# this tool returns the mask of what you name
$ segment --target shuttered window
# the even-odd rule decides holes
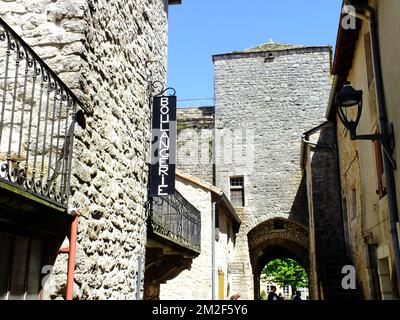
[[[384,170],[382,153],[381,148],[381,142],[379,141],[373,141],[375,154],[376,171],[377,181],[377,189],[376,191],[379,196],[379,199],[382,199],[386,194],[386,189],[384,185]]]

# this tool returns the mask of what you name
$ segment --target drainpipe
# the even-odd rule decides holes
[[[142,267],[143,262],[142,257],[140,254],[138,257],[138,267],[136,283],[136,300],[141,300],[141,288],[142,272],[143,265]]]
[[[382,135],[390,133],[384,91],[382,69],[379,43],[377,18],[375,9],[368,5],[356,5],[353,0],[346,0],[346,3],[355,7],[356,9],[369,11],[369,18],[371,37],[371,43],[373,55],[373,62],[375,74],[376,91],[379,113],[379,121]],[[387,185],[387,192],[390,222],[390,229],[394,250],[395,262],[397,278],[398,292],[400,291],[400,255],[399,240],[397,228],[398,218],[398,210],[393,165],[386,151],[384,149],[384,167]],[[389,149],[387,145],[385,149]]]
[[[211,226],[212,230],[211,235],[212,257],[212,300],[216,300],[216,275],[215,250],[215,243],[216,231],[215,233],[216,227],[215,223],[216,213],[216,207],[218,203],[222,200],[222,196],[219,196],[218,200],[213,202],[212,205]]]
[[[75,269],[76,257],[76,245],[77,241],[78,221],[78,217],[79,215],[77,211],[74,210],[72,211],[75,216],[73,221],[71,225],[70,236],[69,254],[68,267],[67,281],[66,296],[66,300],[72,300],[73,298],[74,273]]]

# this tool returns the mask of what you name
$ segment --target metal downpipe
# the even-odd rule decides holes
[[[76,214],[73,221],[71,225],[70,235],[69,254],[68,266],[67,281],[66,296],[66,300],[72,300],[73,298],[74,275],[76,260],[77,237],[78,227],[78,213],[76,213]]]
[[[221,197],[220,195],[218,200],[213,202],[212,205],[211,226],[212,230],[211,231],[211,236],[212,256],[212,271],[212,300],[216,300],[216,271],[215,252],[216,252],[215,248],[216,228],[216,222],[215,224],[217,211],[216,207],[219,202],[222,201],[222,195]]]

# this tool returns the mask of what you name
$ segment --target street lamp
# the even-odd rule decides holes
[[[361,117],[363,104],[363,90],[356,90],[351,86],[350,82],[346,82],[336,96],[336,104],[338,107],[339,117],[343,124],[350,132],[351,140],[377,140],[388,143],[391,146],[393,142],[393,131],[388,134],[379,134],[361,135],[357,135],[356,131]]]
[[[363,95],[363,90],[356,90],[351,86],[349,82],[346,82],[340,91],[336,96],[336,103],[338,107],[339,117],[343,124],[350,132],[352,141],[357,138],[356,131],[358,125],[361,117],[363,103],[362,99]]]
[[[393,166],[394,162],[392,156],[391,157],[394,144],[393,125],[390,132],[387,134],[379,134],[357,135],[356,131],[361,117],[363,104],[363,90],[356,90],[351,86],[350,82],[346,82],[336,96],[335,101],[338,108],[338,114],[340,119],[343,124],[350,132],[350,136],[351,140],[366,140],[379,141],[381,142],[385,152],[388,156]]]

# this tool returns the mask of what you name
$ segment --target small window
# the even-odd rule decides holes
[[[268,53],[265,57],[264,62],[267,63],[265,62],[270,62],[274,61],[275,57],[275,56],[274,54],[270,52],[271,53]]]
[[[243,177],[234,177],[230,178],[230,194],[231,202],[234,207],[244,207],[244,184]]]
[[[375,154],[376,171],[377,181],[377,188],[376,192],[379,196],[379,199],[382,199],[386,194],[386,189],[384,185],[384,170],[382,153],[381,142],[379,141],[373,141]]]
[[[290,295],[290,289],[289,285],[286,285],[282,288],[283,294],[286,298],[287,297]]]

